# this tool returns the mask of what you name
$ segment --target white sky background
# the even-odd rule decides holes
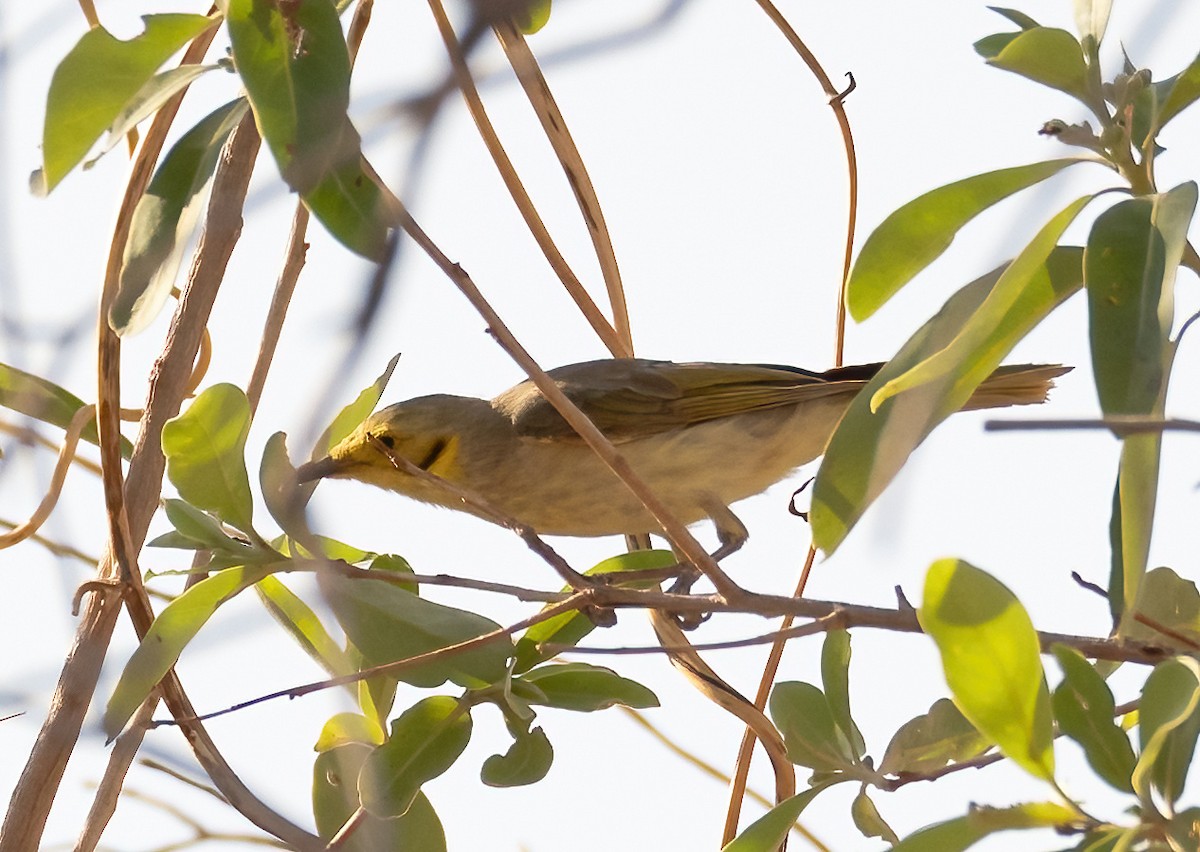
[[[830,366],[846,204],[844,157],[834,121],[817,84],[754,4],[692,0],[663,26],[609,50],[583,54],[578,44],[638,25],[667,4],[560,1],[547,30],[531,39],[599,192],[623,273],[640,356]],[[983,434],[984,414],[966,414],[942,426],[834,558],[818,565],[808,590],[811,597],[892,606],[897,583],[918,604],[924,570],[938,556],[961,556],[998,576],[1019,595],[1041,629],[1104,634],[1108,607],[1070,581],[1072,569],[1103,585],[1108,573],[1107,525],[1118,443],[1102,433]],[[1069,153],[1035,132],[1047,118],[1082,119],[1082,108],[1064,96],[985,66],[970,44],[1010,25],[979,2],[851,3],[783,4],[783,9],[835,80],[853,70],[859,86],[847,101],[861,167],[860,242],[888,212],[921,192],[969,174]],[[0,361],[52,378],[88,399],[94,394],[93,310],[128,160],[117,150],[40,201],[25,190],[35,166],[51,69],[85,29],[74,3],[3,5],[0,28],[6,63],[0,70]],[[409,188],[414,215],[451,258],[461,263],[544,367],[604,356],[520,222],[457,97],[436,126],[423,173],[403,175],[412,127],[386,120],[387,105],[420,92],[446,70],[425,3],[378,3],[355,76],[353,112],[380,173]],[[426,789],[456,850],[713,849],[719,837],[727,793],[664,750],[616,710],[586,716],[547,709],[539,717],[557,751],[551,774],[536,786],[498,791],[478,782],[479,763],[508,744],[499,714],[482,709],[468,753]],[[372,381],[393,353],[404,352],[385,401],[438,391],[490,397],[522,377],[454,287],[408,244],[364,358],[337,382],[339,406]],[[5,595],[0,607],[0,713],[26,712],[0,726],[0,800],[6,801],[38,729],[74,629],[69,596],[90,570],[28,543],[0,554]],[[405,555],[420,573],[442,572],[556,589],[558,578],[506,530],[354,484],[323,484],[313,502],[313,527],[362,548]],[[368,268],[312,225],[310,254],[249,444],[252,472],[270,433],[289,431],[293,454],[346,343],[344,329],[363,292]],[[957,288],[1007,258],[1045,219],[1079,194],[1114,183],[1102,170],[1085,166],[983,216],[941,260],[864,326],[849,328],[847,362],[883,360]],[[322,676],[248,594],[222,609],[181,660],[183,683],[202,712]],[[210,323],[216,354],[207,381],[247,382],[294,206],[264,152],[252,189],[246,228]],[[210,724],[215,739],[254,791],[295,820],[308,826],[312,746],[324,718],[351,705],[341,692],[259,706]],[[560,246],[597,298],[604,296],[589,242],[567,185],[497,47],[490,41],[474,58],[491,116]],[[877,761],[894,729],[946,693],[932,643],[921,637],[855,631],[851,706]],[[594,659],[652,687],[664,705],[647,716],[699,757],[730,770],[742,727],[697,694],[659,657]],[[737,507],[752,538],[725,566],[738,581],[758,591],[790,592],[807,548],[806,527],[786,512],[787,497],[811,470]],[[961,814],[969,801],[999,805],[1051,795],[1015,769],[1001,766],[872,798],[898,833]],[[1105,47],[1111,76],[1123,43],[1134,61],[1167,77],[1196,55],[1200,6],[1166,1],[1116,4]],[[1084,299],[1077,297],[1022,343],[1008,360],[1076,364],[1038,416],[1094,416]],[[1153,560],[1195,577],[1197,489],[1194,437],[1168,437]],[[46,843],[72,843],[107,755],[95,712],[61,788]],[[45,534],[98,554],[103,534],[100,484],[78,470]],[[38,502],[53,460],[2,441],[0,517],[19,520]],[[186,836],[186,829],[154,807],[125,800],[105,837],[111,849],[142,850]],[[213,830],[246,831],[242,818],[158,773],[136,768],[128,787],[179,804]],[[849,822],[850,784],[819,797],[804,820],[832,849],[876,849]],[[1158,170],[1162,189],[1193,177],[1199,123],[1193,110],[1171,124]],[[140,406],[167,316],[124,348],[124,404]],[[1095,785],[1072,744],[1058,744],[1061,784],[1114,819],[1126,802]],[[712,666],[743,692],[753,693],[766,647],[709,654]],[[1168,413],[1200,417],[1193,342],[1180,352]],[[510,599],[429,589],[429,598],[475,608],[505,624],[531,612]],[[211,74],[192,89],[180,129],[235,94],[233,77]],[[588,645],[652,645],[645,618],[624,612],[617,627],[591,634]],[[780,677],[818,682],[819,638],[791,643]],[[695,642],[737,638],[771,629],[762,619],[722,617],[695,633]],[[619,540],[554,540],[578,569],[621,551]],[[146,752],[193,772],[181,736],[168,728],[148,734]],[[1073,28],[1069,2],[1028,1],[1019,7],[1043,23]],[[122,37],[141,30],[129,3],[101,3],[101,20]],[[122,624],[99,690],[101,705],[135,641]],[[185,568],[186,553],[148,550],[143,568]],[[1194,275],[1180,274],[1180,316],[1198,305]],[[1117,675],[1118,701],[1133,698],[1141,671]],[[202,10],[199,6],[138,4],[137,11]],[[760,754],[753,784],[772,788]],[[1004,834],[978,848],[1012,848]],[[1047,832],[1038,846],[1067,845]],[[399,709],[421,695],[401,692]]]

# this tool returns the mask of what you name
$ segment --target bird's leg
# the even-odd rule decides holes
[[[740,549],[748,538],[748,531],[744,525],[728,506],[716,500],[711,500],[704,506],[715,526],[720,546],[711,555],[714,561],[718,562]],[[677,550],[676,555],[680,560],[680,573],[674,584],[670,587],[669,592],[673,594],[690,594],[693,583],[702,575],[699,570],[684,559]],[[709,615],[700,613],[676,614],[677,623],[686,630],[696,629]]]
[[[713,560],[719,562],[740,549],[745,543],[749,537],[748,530],[728,506],[715,501],[706,507],[717,533],[720,546],[712,555]]]
[[[741,548],[749,537],[748,531],[744,525],[728,506],[714,499],[706,500],[704,507],[713,523],[718,537],[719,547],[710,555],[715,562],[719,562]],[[683,556],[676,550],[676,555],[681,560],[681,571],[675,584],[671,587],[670,593],[689,594],[692,585],[700,575],[700,571],[685,560]]]

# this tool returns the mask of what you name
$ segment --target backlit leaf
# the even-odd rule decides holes
[[[921,625],[938,646],[949,687],[959,708],[978,730],[991,739],[1013,761],[1038,778],[1049,780],[1054,776],[1053,727],[1050,697],[1041,664],[1039,640],[1025,609],[1003,584],[979,569],[961,560],[946,559],[933,563],[927,573],[923,602],[917,614]]]

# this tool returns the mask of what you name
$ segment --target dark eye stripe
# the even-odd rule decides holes
[[[439,438],[431,447],[429,451],[423,459],[418,463],[418,467],[427,471],[434,465],[444,452],[449,444],[445,438]]]

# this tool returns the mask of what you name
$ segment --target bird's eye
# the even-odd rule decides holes
[[[382,444],[389,449],[394,448],[395,443],[395,439],[391,434],[384,433],[377,436],[377,440]]]

